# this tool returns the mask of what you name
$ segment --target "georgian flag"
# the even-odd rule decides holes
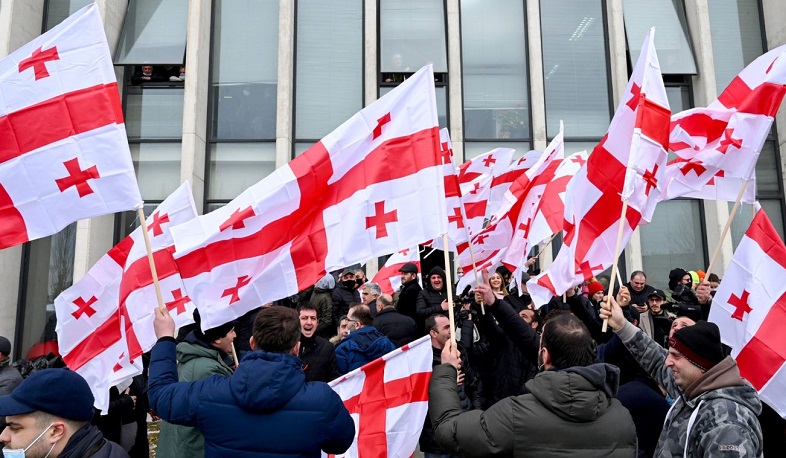
[[[157,339],[153,328],[154,313],[157,302],[141,226],[106,254],[76,283],[61,293],[55,300],[59,350],[68,367],[83,376],[89,383],[96,399],[96,407],[106,413],[109,388],[128,377],[141,373],[141,355],[152,348]],[[194,305],[186,295],[177,293],[185,290],[172,257],[173,243],[170,228],[197,217],[190,184],[186,182],[163,201],[147,220],[147,226],[164,302],[178,327],[191,323]]]
[[[786,340],[782,337],[786,324],[786,248],[778,233],[763,210],[759,209],[736,250],[722,282],[713,299],[709,319],[718,325],[723,343],[731,347],[731,356],[736,359],[741,375],[757,389],[762,400],[766,402],[786,419]]]
[[[418,270],[418,283],[421,283],[421,265],[417,245],[416,247],[404,249],[392,254],[388,259],[385,264],[372,279],[370,283],[375,283],[379,285],[383,294],[388,294],[392,295],[401,288],[401,276],[400,269],[407,263],[411,263],[415,264]]]
[[[176,250],[175,257],[189,296],[198,303],[205,329],[227,322],[264,303],[294,294],[314,284],[325,272],[404,249],[447,232],[447,221],[444,184],[432,67],[423,68],[396,88],[355,115],[307,151],[242,193],[226,206],[173,229]]]
[[[356,439],[344,455],[327,455],[323,453],[322,457],[352,457],[356,458],[375,457],[409,458],[415,452],[428,410],[428,385],[431,377],[433,354],[429,336],[425,336],[385,355],[328,384],[339,394],[355,423]]]
[[[54,234],[75,221],[100,215],[139,208],[142,202],[132,163],[123,121],[122,108],[116,78],[97,5],[91,4],[0,61],[0,221],[0,249]]]
[[[668,144],[670,111],[653,42],[654,28],[646,37],[621,104],[615,113],[607,133],[589,157],[586,166],[580,169],[568,186],[565,202],[564,243],[559,253],[547,271],[532,279],[526,284],[536,306],[544,305],[553,296],[562,294],[569,288],[586,280],[610,267],[619,254],[615,252],[621,216],[625,219],[620,247],[625,246],[638,225],[651,219],[660,190],[667,157],[665,148]],[[625,215],[622,215],[623,199],[627,199],[628,205]]]

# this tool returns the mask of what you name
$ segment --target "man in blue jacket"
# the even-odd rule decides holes
[[[383,334],[372,325],[373,319],[367,306],[363,305],[357,305],[350,308],[348,315],[350,322],[350,332],[338,345],[336,349],[336,357],[339,374],[343,375],[372,361],[394,350],[396,346]]]
[[[250,344],[253,351],[245,356],[235,373],[230,377],[215,375],[201,381],[178,383],[174,334],[175,325],[168,313],[157,310],[154,325],[158,341],[152,351],[148,394],[151,406],[161,418],[171,423],[196,427],[205,437],[205,457],[320,456],[320,450],[330,454],[344,453],[352,444],[355,432],[354,423],[339,396],[324,382],[306,382],[301,361],[296,357],[300,344],[300,324],[296,311],[283,307],[264,308],[256,317]]]

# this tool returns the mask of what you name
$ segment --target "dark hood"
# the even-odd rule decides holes
[[[246,355],[234,374],[230,379],[230,391],[238,405],[251,412],[259,412],[277,410],[299,392],[305,382],[305,374],[302,369],[302,362],[296,356],[260,351],[255,351]]]
[[[539,374],[525,385],[532,395],[546,407],[561,418],[570,421],[592,421],[600,417],[604,412],[610,408],[612,399],[616,394],[619,384],[619,370],[614,366],[603,363],[599,363],[583,367],[574,367],[559,371],[546,371]]]
[[[438,266],[434,266],[429,272],[428,276],[424,279],[425,289],[437,292],[437,291],[433,289],[430,281],[430,277],[436,274],[442,277],[443,284],[443,288],[439,292],[445,291],[447,287],[446,278],[446,274],[444,270]]]

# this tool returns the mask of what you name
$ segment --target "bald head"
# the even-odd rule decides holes
[[[394,307],[393,299],[391,295],[387,294],[381,294],[377,299],[376,305],[377,307],[377,312],[381,311],[386,308],[390,308]]]

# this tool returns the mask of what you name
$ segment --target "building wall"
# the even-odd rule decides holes
[[[474,145],[493,143],[515,144],[521,154],[530,148],[544,150],[549,140],[549,79],[552,68],[544,68],[553,42],[544,42],[544,2],[504,0],[484,2],[484,8],[514,8],[521,11],[526,60],[526,90],[529,131],[521,140],[488,139],[481,141],[469,138],[466,85],[471,83],[462,70],[473,58],[461,35],[478,17],[462,17],[462,10],[471,7],[471,0],[448,0],[412,3],[440,8],[444,19],[444,45],[446,62],[445,117],[457,156],[468,158]],[[214,92],[220,83],[214,67],[220,41],[217,32],[221,0],[189,0],[186,14],[188,26],[185,61],[188,76],[182,87],[182,133],[174,140],[181,150],[173,170],[170,187],[189,179],[200,212],[218,207],[234,196],[211,196],[210,180],[222,163],[210,165],[213,148],[250,145],[237,139],[224,139],[213,130],[217,99]],[[15,336],[21,356],[42,331],[48,315],[40,298],[32,299],[38,289],[52,289],[51,273],[47,278],[45,265],[53,265],[53,244],[49,239],[0,251],[0,268],[4,273],[0,282],[0,335]],[[298,15],[320,4],[314,1],[264,0],[254,6],[276,12],[278,30],[275,57],[275,130],[271,138],[259,140],[260,148],[270,144],[274,151],[269,166],[282,166],[315,139],[300,139],[297,132],[298,35]],[[364,105],[376,100],[383,85],[380,69],[386,64],[381,52],[388,22],[380,18],[387,0],[359,0],[354,4],[348,0],[340,4],[362,10],[362,20],[356,24],[362,34],[356,53],[362,58],[357,92]],[[687,27],[698,74],[685,78],[695,106],[703,106],[717,97],[710,15],[711,0],[684,0]],[[602,26],[608,63],[605,75],[587,73],[588,82],[602,76],[607,79],[609,95],[609,118],[622,97],[628,78],[628,59],[623,12],[625,0],[596,0],[600,14],[593,26]],[[76,281],[131,227],[130,220],[109,215],[77,223],[73,233],[72,281]],[[5,55],[40,34],[49,6],[62,0],[3,0],[0,6],[0,57]],[[696,243],[704,247],[702,254],[707,259],[718,242],[730,212],[728,203],[708,202],[680,205],[700,216],[704,237]],[[766,32],[763,36],[770,49],[786,42],[786,13],[779,0],[761,0],[760,6]],[[100,0],[100,7],[111,49],[119,41],[128,1]],[[644,269],[650,247],[641,245],[648,236],[638,229],[625,249],[625,271]],[[733,252],[733,237],[725,237],[715,271],[721,275]],[[783,211],[783,186],[786,155],[779,154],[780,196],[774,201]],[[595,144],[602,134],[573,137],[574,146]],[[786,110],[780,110],[774,131],[786,132]],[[779,151],[786,147],[786,135],[772,136]],[[147,179],[145,164],[145,158],[140,159],[140,183]],[[557,248],[542,256],[543,268],[549,264]],[[117,66],[118,82],[125,84],[126,69]],[[161,197],[144,196],[150,210]],[[134,139],[132,144],[154,144],[158,140]],[[265,165],[256,156],[251,159],[252,167]],[[706,266],[706,260],[686,267],[696,269]],[[566,139],[575,127],[567,124]],[[368,266],[370,275],[376,267],[373,260]],[[220,24],[224,27],[243,27],[239,24]],[[245,56],[253,64],[254,55]]]

